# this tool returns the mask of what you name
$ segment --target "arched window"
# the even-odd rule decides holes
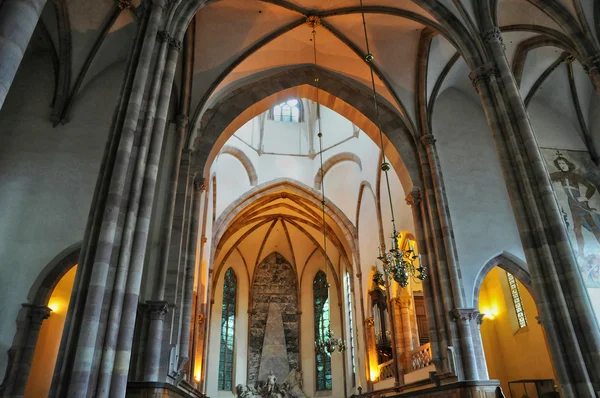
[[[297,123],[301,121],[301,102],[297,99],[291,99],[273,107],[272,112],[272,119],[276,121],[291,122]]]
[[[313,282],[314,294],[314,308],[315,340],[318,342],[324,340],[330,327],[330,305],[329,301],[326,274],[320,270],[316,275]],[[326,353],[316,352],[316,359],[317,391],[332,390],[331,365],[331,357]]]
[[[349,333],[350,351],[352,371],[352,385],[354,386],[356,383],[355,376],[356,376],[355,353],[354,330],[352,298],[351,291],[351,277],[349,272],[346,272],[345,276],[346,290],[346,294],[348,319]]]
[[[233,384],[232,380],[234,349],[235,325],[236,294],[237,286],[237,279],[233,270],[230,267],[226,272],[224,277],[222,309],[221,328],[220,356],[219,369],[219,377],[218,382],[219,390],[231,391]]]
[[[516,315],[519,329],[527,327],[527,321],[516,278],[510,273],[506,271],[510,291],[515,310]]]

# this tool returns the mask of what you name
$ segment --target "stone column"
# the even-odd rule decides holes
[[[476,358],[479,377],[480,380],[489,380],[489,377],[486,360],[480,329],[482,324],[484,320],[484,314],[482,314],[477,311],[474,315],[475,318],[475,322],[472,322],[472,330],[474,342],[475,354]]]
[[[146,353],[146,362],[144,372],[143,381],[158,381],[162,343],[163,326],[165,314],[168,312],[169,306],[166,301],[147,301],[146,304],[150,319]]]
[[[51,315],[51,309],[46,306],[23,304],[17,320],[17,332],[12,346],[8,353],[9,357],[9,362],[5,379],[0,387],[0,396],[5,397],[23,397],[30,372],[42,322]]]
[[[600,391],[600,330],[591,305],[553,190],[552,185],[525,107],[504,52],[501,34],[496,28],[482,36],[494,60],[472,71],[470,76],[480,96],[495,141],[529,269],[540,313],[550,326],[546,330],[555,369],[565,397],[593,397],[595,393]]]
[[[372,383],[378,380],[373,380],[373,376],[379,377],[378,372],[378,357],[376,349],[375,325],[375,321],[373,317],[365,319],[364,323],[365,325],[365,332],[367,340],[367,355],[369,359],[369,379]]]
[[[196,177],[193,182],[193,189],[192,208],[190,224],[190,230],[187,248],[185,279],[183,295],[183,304],[182,327],[179,345],[179,355],[178,372],[182,372],[184,365],[189,361],[190,351],[189,353],[192,313],[192,300],[196,267],[196,255],[198,247],[198,238],[201,204],[201,196],[205,189],[203,177]]]
[[[452,311],[452,315],[455,321],[458,325],[458,329],[460,334],[460,338],[463,363],[464,380],[478,380],[478,371],[471,327],[471,321],[473,321],[478,313],[475,309],[469,308],[457,308]]]
[[[448,346],[445,338],[446,330],[443,317],[444,312],[442,300],[440,300],[441,290],[438,283],[438,270],[430,266],[434,264],[435,256],[431,247],[432,243],[432,239],[427,234],[426,216],[424,208],[425,203],[422,199],[422,192],[420,188],[415,188],[406,196],[406,202],[412,209],[415,232],[417,243],[421,257],[421,264],[426,270],[428,276],[423,283],[423,287],[427,316],[428,324],[430,332],[430,340],[432,357],[437,373],[442,374],[448,373],[449,369],[446,355]]]
[[[3,0],[0,4],[0,109],[1,109],[18,69],[45,4],[47,0]]]
[[[441,169],[434,136],[429,134],[421,137],[421,141],[425,148],[434,192],[436,208],[432,210],[430,205],[430,211],[435,211],[431,216],[439,225],[441,236],[437,236],[434,245],[438,251],[443,254],[443,261],[439,262],[439,281],[443,294],[448,293],[452,296],[443,298],[448,311],[448,305],[452,305],[456,308],[462,308],[466,300],[460,272],[460,268],[456,254],[453,232]],[[459,377],[464,380],[478,380],[477,368],[474,364],[474,349],[470,328],[466,328],[463,323],[459,322],[452,332],[452,340],[458,352],[459,363],[457,367],[460,372]],[[451,306],[449,311],[454,311]]]
[[[409,373],[412,369],[412,360],[411,351],[413,350],[412,341],[411,321],[410,312],[410,307],[412,299],[411,296],[403,295],[396,298],[395,301],[400,310],[401,328],[401,339],[403,347],[403,350],[401,350],[399,358],[402,358],[403,366],[405,373]]]

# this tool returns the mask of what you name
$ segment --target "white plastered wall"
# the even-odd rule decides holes
[[[524,261],[524,255],[515,220],[492,135],[481,106],[464,93],[454,88],[448,88],[436,100],[432,123],[433,134],[437,140],[436,145],[438,150],[455,237],[467,306],[472,306],[474,283],[482,267],[492,258],[504,252],[511,254]]]
[[[4,374],[7,361],[6,352],[11,345],[15,330],[15,320],[21,304],[27,302],[27,295],[34,281],[45,266],[61,251],[82,239],[103,152],[122,79],[124,64],[114,65],[98,75],[78,96],[71,111],[68,123],[53,128],[49,116],[54,86],[54,74],[49,55],[43,52],[27,53],[21,65],[0,114],[0,244],[2,263],[0,269],[0,317],[3,321],[0,325],[0,374]]]

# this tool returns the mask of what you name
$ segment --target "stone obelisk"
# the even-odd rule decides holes
[[[268,314],[263,343],[258,376],[258,381],[266,381],[270,371],[273,371],[278,383],[282,383],[290,372],[287,351],[287,347],[285,337],[283,321],[280,306],[276,303],[270,302],[269,307]]]

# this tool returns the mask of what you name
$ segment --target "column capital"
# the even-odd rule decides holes
[[[168,46],[171,49],[173,49],[177,51],[177,52],[181,52],[182,50],[182,41],[180,40],[178,40],[172,37],[169,37]]]
[[[477,89],[479,84],[484,81],[488,81],[494,76],[498,75],[498,70],[496,66],[493,62],[489,62],[475,69],[468,75],[471,80],[473,85]]]
[[[168,42],[170,36],[169,36],[168,32],[164,30],[161,30],[157,32],[156,40],[160,43],[164,43]]]
[[[434,146],[437,140],[435,138],[432,134],[426,134],[428,135],[423,135],[420,139],[422,143],[426,148],[429,147]]]
[[[164,319],[164,315],[168,312],[169,306],[166,301],[146,301],[147,309],[151,320],[160,320]]]
[[[477,315],[476,313],[475,319],[478,325],[480,325],[482,324],[484,320],[485,314],[479,313]]]
[[[454,308],[450,313],[454,321],[458,321],[469,322],[477,319],[480,312],[473,308]]]
[[[52,311],[49,307],[40,305],[30,304],[23,304],[22,306],[27,309],[27,317],[32,324],[39,324],[41,325],[44,320],[50,317]]]
[[[599,53],[585,59],[582,63],[582,65],[586,74],[590,74],[595,70],[596,70],[600,69],[600,53]]]
[[[201,245],[205,245],[207,242],[207,238],[206,236],[202,236],[201,239]]]
[[[412,207],[414,207],[419,206],[422,200],[422,192],[420,188],[413,188],[406,197],[405,200],[408,205]]]
[[[410,296],[402,296],[398,297],[396,297],[392,300],[401,308],[410,308],[412,300],[412,297]]]
[[[195,192],[200,193],[200,192],[204,192],[206,189],[205,182],[205,178],[201,177],[197,178],[194,178],[193,184]]]
[[[118,0],[118,6],[120,10],[130,9],[134,8],[129,0]]]
[[[190,119],[189,118],[188,116],[181,114],[180,114],[175,117],[176,122],[179,127],[187,127],[188,124]]]
[[[369,317],[371,318],[367,318],[364,320],[365,326],[370,327],[374,327],[375,321],[373,317]]]
[[[204,314],[198,314],[197,318],[197,322],[198,324],[202,324],[204,322],[205,318],[206,318]]]
[[[483,33],[482,36],[483,40],[486,44],[494,42],[499,42],[504,50],[506,50],[506,47],[503,41],[503,39],[501,31],[498,27],[495,27]]]

